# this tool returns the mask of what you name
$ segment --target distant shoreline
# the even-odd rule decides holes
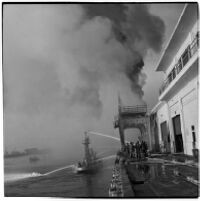
[[[30,154],[24,153],[20,153],[18,154],[10,154],[4,155],[4,158],[12,158],[26,156]]]
[[[13,158],[25,156],[34,155],[46,154],[50,152],[52,150],[48,149],[42,149],[40,150],[36,148],[33,148],[29,149],[25,149],[24,152],[14,151],[10,153],[6,153],[4,156],[4,158]]]

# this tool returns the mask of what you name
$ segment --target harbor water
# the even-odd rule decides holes
[[[5,196],[12,197],[54,197],[77,198],[109,197],[109,189],[112,178],[114,164],[116,155],[110,155],[102,158],[103,166],[96,172],[88,174],[78,174],[74,172],[74,165],[73,161],[64,161],[50,162],[49,157],[45,156],[40,156],[40,160],[34,163],[30,163],[28,156],[22,157],[5,159],[4,168],[4,176]],[[177,165],[170,163],[163,163],[151,160],[151,161],[129,164],[130,169],[134,171],[132,175],[137,179],[144,178],[144,184],[135,184],[131,187],[129,180],[123,165],[122,167],[122,180],[124,197],[193,197],[198,197],[198,185],[188,180],[188,178],[194,178],[194,181],[198,180],[198,169],[181,165]],[[182,172],[187,173],[185,178],[181,175]]]
[[[115,155],[111,155],[102,159],[103,163],[103,167],[96,172],[92,174],[76,174],[73,169],[74,164],[69,162],[57,165],[51,164],[45,159],[45,156],[39,161],[35,163],[30,163],[27,157],[23,157],[10,159],[5,159],[5,176],[4,180],[5,192],[5,196],[13,197],[15,196],[24,197],[64,197],[68,198],[85,197],[108,197],[108,190],[110,181],[112,177],[112,170],[114,162]]]

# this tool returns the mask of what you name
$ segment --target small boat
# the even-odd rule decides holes
[[[29,156],[29,161],[32,162],[36,162],[40,160],[41,159],[36,156],[31,156],[30,158]]]
[[[96,157],[96,153],[94,152],[92,148],[89,147],[90,141],[89,137],[87,136],[87,132],[85,132],[85,138],[83,142],[85,150],[85,156],[82,162],[78,162],[74,169],[76,173],[91,173],[97,171],[102,165],[102,161]]]

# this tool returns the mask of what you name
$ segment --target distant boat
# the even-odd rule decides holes
[[[32,162],[36,162],[40,160],[40,158],[36,156],[31,156],[30,158],[29,156],[29,161]]]
[[[24,156],[26,155],[26,153],[17,151],[12,151],[11,153],[7,153],[7,151],[4,155],[4,158],[12,158]]]
[[[96,153],[94,152],[92,148],[89,147],[90,141],[89,137],[87,136],[87,132],[85,132],[85,138],[83,142],[85,150],[85,154],[84,158],[82,162],[78,162],[78,163],[75,167],[75,172],[78,173],[89,173],[94,172],[99,169],[98,168],[102,166],[102,161],[96,157]]]

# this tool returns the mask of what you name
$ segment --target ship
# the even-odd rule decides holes
[[[40,160],[41,159],[36,156],[31,156],[30,158],[29,156],[29,161],[32,162],[36,162]]]
[[[82,144],[84,145],[84,148],[85,154],[84,158],[82,162],[78,162],[77,166],[76,164],[75,167],[75,172],[78,173],[92,173],[97,171],[102,165],[102,161],[98,158],[97,159],[97,155],[93,150],[93,149],[89,147],[90,141],[90,139],[86,131],[85,133],[85,137]]]

